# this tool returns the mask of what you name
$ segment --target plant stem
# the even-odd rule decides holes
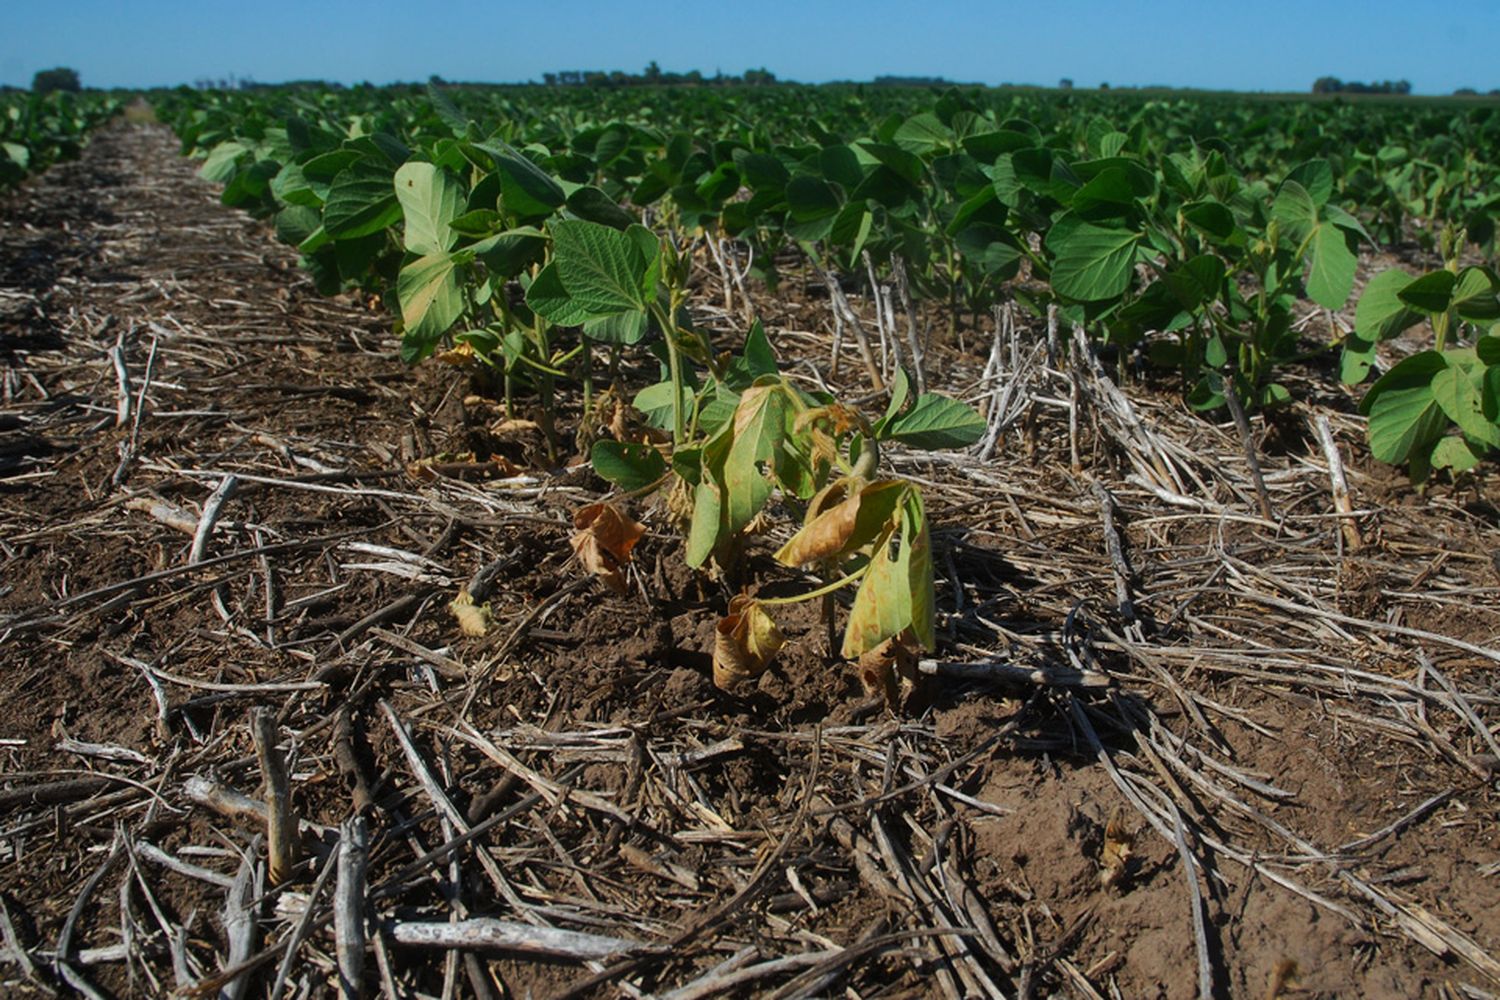
[[[839,589],[862,578],[867,572],[871,564],[867,564],[854,572],[812,591],[800,594],[773,598],[755,598],[757,602],[763,605],[786,605],[799,603],[833,593]]]

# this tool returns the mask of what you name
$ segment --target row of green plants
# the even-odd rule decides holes
[[[13,187],[30,175],[41,171],[58,162],[76,158],[81,151],[88,132],[116,115],[123,108],[120,96],[100,92],[74,93],[55,91],[44,95],[20,92],[0,94],[0,191]]]
[[[951,324],[1010,298],[1041,313],[1053,307],[1105,347],[1178,369],[1191,405],[1212,411],[1232,393],[1250,408],[1288,400],[1278,372],[1336,344],[1333,332],[1311,345],[1293,324],[1306,304],[1337,311],[1349,303],[1359,248],[1399,238],[1430,242],[1452,262],[1470,261],[1462,316],[1433,341],[1439,352],[1477,345],[1491,291],[1500,118],[1492,107],[1278,104],[1249,101],[1051,99],[1010,92],[777,90],[768,93],[661,91],[660,102],[575,91],[301,92],[275,97],[176,95],[166,101],[187,151],[205,154],[204,175],[225,183],[225,201],[273,218],[325,291],[359,284],[399,304],[404,354],[413,361],[453,342],[502,373],[507,390],[524,383],[549,399],[553,380],[573,373],[589,384],[596,347],[611,352],[646,339],[652,315],[589,317],[561,312],[549,224],[572,219],[620,229],[643,217],[680,247],[699,237],[736,239],[774,289],[786,248],[844,280],[887,280],[899,259],[918,298],[942,304]],[[1376,455],[1411,462],[1412,451],[1385,446],[1394,400],[1375,407],[1392,382],[1367,396]],[[1370,357],[1395,323],[1362,324],[1344,346],[1347,358]],[[410,231],[411,205],[435,198],[453,218],[438,229]],[[1451,442],[1425,457],[1457,469],[1464,454]],[[675,401],[653,390],[636,401],[649,413]],[[1351,359],[1345,377],[1362,380],[1370,369]]]

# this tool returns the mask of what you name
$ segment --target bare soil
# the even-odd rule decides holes
[[[711,684],[711,647],[727,586],[686,570],[664,508],[630,505],[647,527],[622,597],[583,575],[569,549],[572,510],[605,494],[606,485],[477,398],[470,374],[435,364],[402,367],[379,303],[320,299],[266,226],[222,207],[159,125],[104,129],[79,162],[58,167],[0,203],[0,989],[17,996],[92,989],[117,996],[208,995],[231,977],[266,996],[284,963],[290,991],[336,993],[330,860],[350,817],[367,819],[370,946],[361,990],[403,996],[1195,997],[1485,997],[1500,991],[1500,684],[1500,515],[1482,475],[1420,494],[1369,458],[1347,393],[1323,383],[1295,387],[1301,404],[1254,426],[1274,518],[1262,518],[1238,433],[1187,413],[1172,393],[1034,365],[1017,376],[1022,412],[992,457],[892,455],[926,489],[938,558],[940,661],[1026,667],[1031,677],[932,678],[898,711],[870,698],[830,647],[815,603],[785,610],[789,647],[753,689],[729,695]],[[302,858],[286,884],[250,892],[255,937],[231,971],[225,883],[265,866],[264,824],[204,806],[193,778],[264,796],[249,719],[267,709],[291,771]],[[503,951],[421,949],[396,942],[395,925],[482,917],[630,940],[637,948],[594,965]],[[831,313],[819,288],[788,280],[779,298],[755,303],[783,360],[879,407],[851,344],[830,373]],[[985,404],[991,331],[964,327],[964,343],[933,345],[927,371],[934,387]],[[447,603],[481,567],[496,566],[487,635],[463,636]],[[1335,517],[1324,458],[1309,425],[1328,415],[1351,479],[1354,517]],[[706,269],[698,308],[728,341],[743,325]],[[765,554],[787,534],[781,527],[752,547],[750,587],[788,588]],[[235,480],[193,566],[194,531],[227,477]],[[1100,487],[1127,563],[1110,559]],[[1021,324],[1021,354],[1043,334]],[[1123,871],[1105,858],[1129,844]],[[481,833],[442,854],[473,823]]]

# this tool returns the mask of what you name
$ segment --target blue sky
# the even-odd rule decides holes
[[[450,80],[526,80],[553,69],[640,69],[653,58],[666,70],[738,73],[762,65],[783,78],[814,82],[888,74],[935,75],[966,82],[1054,84],[1065,76],[1081,87],[1162,84],[1224,89],[1305,91],[1322,74],[1349,80],[1410,79],[1418,93],[1443,94],[1461,86],[1500,89],[1500,0],[1363,0],[1251,0],[1222,5],[1201,0],[960,0],[847,2],[763,0],[754,3],[574,0],[559,3],[455,0],[433,5],[385,0],[257,0],[253,3],[74,0],[7,0],[0,46],[0,82],[26,87],[37,70],[63,64],[79,70],[87,86],[152,86],[236,75],[267,82],[300,78],[385,82],[442,76]]]

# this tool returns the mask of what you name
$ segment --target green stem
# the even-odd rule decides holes
[[[681,447],[685,440],[685,424],[682,404],[683,376],[675,320],[657,304],[653,304],[650,310],[662,328],[668,352],[670,377],[673,388],[672,408],[673,412],[673,438],[674,446]]]
[[[852,573],[812,591],[800,594],[776,598],[755,598],[757,602],[763,605],[786,605],[798,603],[817,598],[830,594],[845,586],[858,580],[866,574],[871,564],[867,563],[864,567]]]

